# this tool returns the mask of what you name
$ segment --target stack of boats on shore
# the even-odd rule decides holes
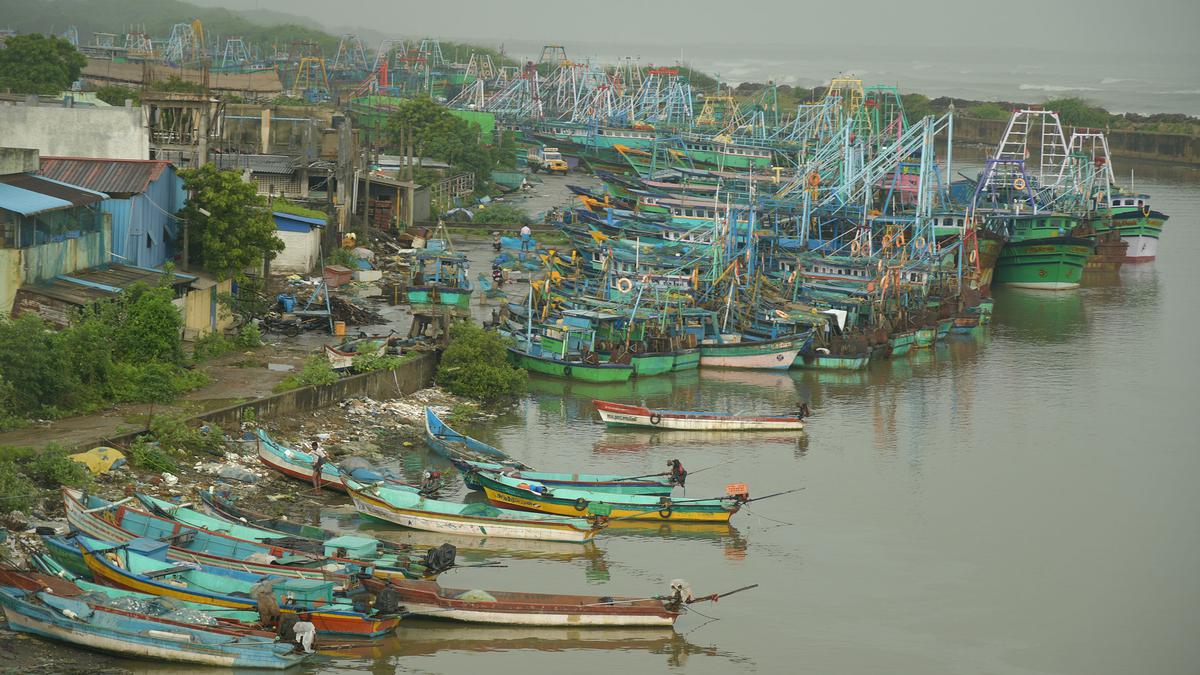
[[[771,369],[862,369],[874,359],[900,356],[956,334],[969,334],[990,321],[992,284],[1057,292],[1077,288],[1086,275],[1115,274],[1125,262],[1153,259],[1165,215],[1151,208],[1149,197],[1119,187],[1100,132],[1074,130],[1068,139],[1054,113],[1038,109],[1015,111],[1006,133],[976,176],[954,179],[952,114],[912,121],[890,87],[866,87],[851,78],[837,78],[824,99],[772,124],[665,122],[630,125],[603,118],[587,124],[512,119],[529,143],[548,142],[598,168],[602,188],[569,186],[577,202],[554,222],[568,243],[521,256],[541,260],[541,271],[523,298],[503,308],[497,329],[514,340],[510,358],[529,372],[589,382],[618,382],[699,367]],[[1045,143],[1032,157],[1024,150],[1038,133]]]

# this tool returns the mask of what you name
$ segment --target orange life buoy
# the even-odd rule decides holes
[[[1013,185],[1016,190],[1024,190],[1026,187],[1026,180],[1022,177],[1018,177],[1014,180]]]
[[[868,281],[867,288],[868,292],[874,292],[876,288],[876,285],[874,281],[870,281],[869,283]]]
[[[808,184],[811,188],[815,188],[819,187],[821,180],[819,174],[815,171],[813,171],[808,174]]]
[[[914,241],[914,247],[919,250],[921,250],[925,248],[926,243],[923,237],[918,236]]]
[[[623,293],[627,293],[631,291],[633,287],[633,282],[628,278],[623,277],[618,280],[616,284],[616,287],[618,291]]]
[[[903,233],[898,233],[895,238],[894,243],[899,247],[903,247],[905,244],[905,238]]]
[[[978,258],[976,250],[972,249],[969,255],[969,261],[972,265],[976,263]]]

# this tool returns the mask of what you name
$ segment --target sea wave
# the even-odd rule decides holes
[[[1075,86],[1050,85],[1032,84],[1022,83],[1019,87],[1020,90],[1025,91],[1063,92],[1080,91],[1098,91],[1098,89],[1093,87]]]
[[[1103,85],[1117,84],[1127,82],[1131,82],[1140,81],[1136,78],[1121,78],[1105,77],[1099,83]]]

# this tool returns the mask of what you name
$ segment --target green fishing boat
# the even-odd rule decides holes
[[[801,368],[816,370],[830,370],[853,371],[863,370],[869,365],[871,357],[870,353],[853,354],[845,355],[824,354],[817,352],[810,354],[802,355],[797,361],[796,365]]]
[[[949,334],[954,325],[954,321],[953,317],[938,320],[936,331],[936,340],[944,340]]]
[[[888,338],[888,343],[891,348],[891,357],[897,357],[903,356],[909,353],[916,343],[916,330],[906,330],[894,333]]]
[[[672,368],[673,372],[697,369],[700,364],[701,354],[701,350],[698,348],[683,349],[677,350],[674,354],[674,358]]]
[[[937,331],[936,327],[926,326],[916,330],[915,335],[915,348],[928,348],[932,346],[935,341]]]
[[[1006,235],[1008,239],[997,262],[994,277],[995,283],[1017,287],[1045,290],[1064,290],[1078,288],[1087,261],[1094,251],[1096,245],[1093,240],[1069,235],[1079,223],[1079,218],[1063,213],[1043,213],[995,216],[988,218],[987,225],[990,230]]]
[[[1168,215],[1151,208],[1149,195],[1114,193],[1109,197],[1107,218],[1098,218],[1091,223],[1099,235],[1114,229],[1118,232],[1122,240],[1128,244],[1125,256],[1126,262],[1140,262],[1153,260],[1156,256],[1159,240]]]

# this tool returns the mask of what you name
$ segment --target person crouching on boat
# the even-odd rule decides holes
[[[673,459],[667,462],[669,469],[669,480],[670,484],[685,487],[687,472],[679,459]]]
[[[295,636],[295,642],[304,652],[310,654],[315,652],[313,648],[315,641],[316,631],[315,626],[312,622],[310,613],[304,612],[299,615],[300,620],[294,625],[293,629]]]
[[[802,421],[805,417],[811,416],[811,411],[806,401],[802,401],[798,404],[796,415],[798,419]]]
[[[322,449],[317,441],[312,441],[310,453],[314,459],[313,464],[312,481],[314,489],[321,490],[323,466],[325,464],[328,457],[327,453]]]

